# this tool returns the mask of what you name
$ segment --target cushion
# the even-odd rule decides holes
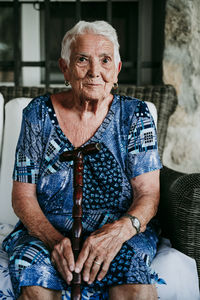
[[[6,224],[0,224],[0,299],[15,299],[14,296],[11,282],[8,267],[8,258],[7,253],[2,250],[2,248],[1,244],[4,238],[13,230],[13,226]]]
[[[152,102],[146,101],[144,102],[146,103],[153,118],[155,123],[156,129],[157,127],[157,110],[155,106]]]
[[[14,165],[15,151],[16,146],[20,130],[22,117],[22,111],[25,106],[30,102],[31,98],[19,98],[9,101],[5,106],[5,120],[3,141],[2,148],[2,161],[0,173],[0,222],[14,224],[16,223],[17,219],[11,207],[11,201],[12,179],[12,174]]]
[[[157,284],[157,290],[160,300],[187,300],[189,299],[194,300],[198,300],[200,299],[198,279],[197,268],[196,263],[194,259],[190,257],[171,247],[171,243],[168,239],[162,238],[157,254],[152,263],[151,267],[158,273],[159,277],[164,279],[167,285],[161,285]]]
[[[1,154],[2,144],[3,130],[4,114],[4,99],[2,94],[0,92],[0,165],[1,163]]]

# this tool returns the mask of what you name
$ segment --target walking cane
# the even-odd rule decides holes
[[[73,215],[72,238],[72,248],[74,256],[75,262],[77,259],[81,249],[82,227],[82,209],[83,187],[83,159],[84,155],[92,154],[98,152],[102,146],[98,143],[93,143],[87,145],[83,147],[75,148],[74,150],[65,152],[60,155],[60,160],[61,162],[73,160],[74,162],[74,179],[73,208],[72,217]],[[81,300],[81,273],[77,273],[73,272],[73,278],[71,288],[71,300]]]

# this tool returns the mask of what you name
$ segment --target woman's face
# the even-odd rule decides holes
[[[109,95],[114,83],[117,82],[117,77],[120,70],[121,65],[120,63],[118,69],[116,68],[114,60],[114,48],[113,43],[103,36],[99,35],[91,34],[84,34],[78,36],[75,42],[72,43],[71,48],[70,65],[64,69],[62,69],[65,79],[69,81],[75,94],[81,99],[95,100],[104,99]]]

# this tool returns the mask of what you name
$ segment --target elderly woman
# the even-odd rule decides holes
[[[158,154],[155,128],[153,120],[144,102],[128,97],[111,94],[111,89],[116,86],[121,66],[117,36],[113,27],[104,21],[88,22],[80,21],[64,36],[59,64],[65,80],[72,88],[57,94],[40,96],[32,100],[24,111],[21,131],[16,152],[16,159],[13,177],[13,208],[20,220],[13,232],[4,240],[4,248],[8,253],[10,258],[9,267],[14,291],[17,299],[61,299],[61,290],[69,290],[74,272],[83,272],[83,295],[94,293],[96,299],[110,299],[118,300],[129,299],[157,299],[155,284],[158,276],[149,267],[155,254],[158,241],[156,223],[151,219],[155,216],[159,201],[159,170],[161,166]],[[71,245],[72,212],[73,202],[73,162],[62,162],[58,159],[62,153],[93,142],[101,142],[101,151],[84,157],[83,192],[83,218],[82,216],[84,242],[77,260],[75,261]],[[101,292],[105,296],[98,296]]]

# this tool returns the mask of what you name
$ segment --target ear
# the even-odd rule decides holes
[[[66,62],[63,58],[59,58],[58,63],[59,63],[59,67],[65,78],[66,80],[70,79],[68,78],[69,76],[69,72],[68,74],[69,70]]]
[[[118,82],[118,77],[120,70],[121,72],[122,62],[119,62],[118,67],[116,69],[115,78],[114,82]]]
[[[118,65],[118,75],[121,70],[122,66],[122,62],[120,61]]]

